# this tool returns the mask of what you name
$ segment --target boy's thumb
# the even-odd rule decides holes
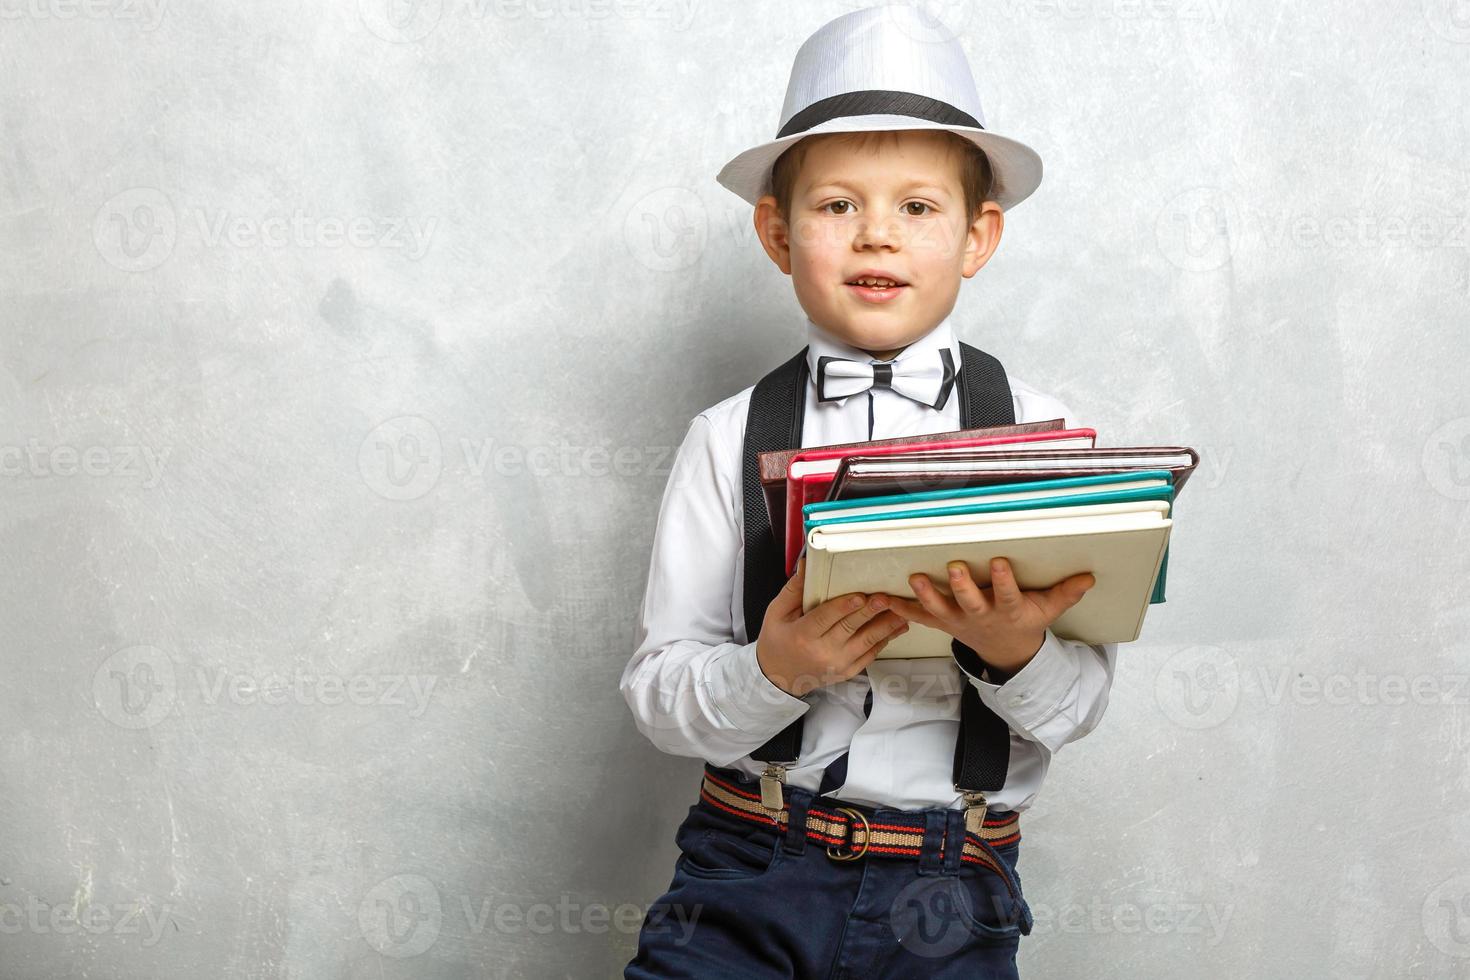
[[[788,580],[778,596],[778,601],[782,602],[783,607],[795,605],[799,607],[802,600],[804,582],[805,554],[799,557],[795,572]]]

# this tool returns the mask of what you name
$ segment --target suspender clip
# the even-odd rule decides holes
[[[767,762],[765,769],[760,778],[760,786],[761,804],[763,808],[775,814],[780,812],[784,805],[783,787],[786,777],[786,765],[781,763]]]
[[[988,811],[988,802],[984,794],[978,791],[962,790],[964,805],[964,819],[966,831],[981,837],[986,815]]]

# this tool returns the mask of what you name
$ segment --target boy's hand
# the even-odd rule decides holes
[[[1020,590],[1007,559],[998,557],[991,561],[991,587],[979,588],[964,561],[949,562],[951,598],[938,591],[927,574],[917,573],[908,578],[918,601],[889,596],[892,611],[914,622],[944,631],[976,651],[986,663],[1010,674],[1022,669],[1039,650],[1045,638],[1045,629],[1070,607],[1076,604],[1097,581],[1091,573],[1077,573],[1044,590]]]
[[[757,660],[765,676],[786,693],[799,698],[813,689],[845,681],[865,669],[892,638],[908,630],[907,620],[883,608],[896,600],[883,594],[850,593],[832,598],[803,615],[802,604],[806,555],[801,556],[795,573],[768,606],[757,642]]]

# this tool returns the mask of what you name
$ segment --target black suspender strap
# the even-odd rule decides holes
[[[965,379],[958,387],[962,428],[975,428],[1015,424],[1013,396],[1003,366],[995,357],[964,342],[960,342],[961,356],[960,378]]]
[[[808,374],[805,348],[761,379],[754,388],[748,410],[742,458],[742,489],[745,549],[743,607],[748,643],[758,638],[766,609],[786,582],[782,545],[772,533],[759,476],[758,453],[801,446]],[[972,684],[965,683],[961,704],[961,719],[953,770],[955,786],[965,797],[967,827],[978,834],[985,812],[984,791],[1002,788],[1009,768],[1010,727],[980,699]],[[1012,396],[1004,368],[994,356],[960,341],[961,361],[957,386],[962,429],[1015,424]],[[799,718],[749,755],[767,766],[761,782],[763,804],[773,810],[781,809],[785,769],[799,759],[804,718]]]
[[[748,410],[744,442],[743,469],[743,508],[745,544],[743,605],[748,643],[757,640],[766,609],[786,582],[784,555],[770,524],[760,479],[758,453],[801,446],[808,374],[806,346],[798,354],[765,376],[754,388]],[[799,718],[750,754],[757,761],[789,765],[799,759],[803,720]]]
[[[953,785],[963,796],[967,831],[981,834],[988,805],[985,792],[1001,790],[1007,777],[1010,751],[1010,726],[983,702],[974,686],[967,681],[963,686],[960,723],[953,764]],[[969,375],[969,381],[959,384],[960,410],[965,428],[1015,424],[1013,397],[1003,367],[995,357],[961,341],[962,362],[961,379]]]

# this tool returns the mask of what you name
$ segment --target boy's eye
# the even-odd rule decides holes
[[[850,214],[851,202],[840,199],[824,205],[821,210],[838,215]],[[933,210],[931,205],[920,201],[912,201],[905,204],[906,213],[912,216],[922,216]],[[915,212],[914,208],[920,209]]]

